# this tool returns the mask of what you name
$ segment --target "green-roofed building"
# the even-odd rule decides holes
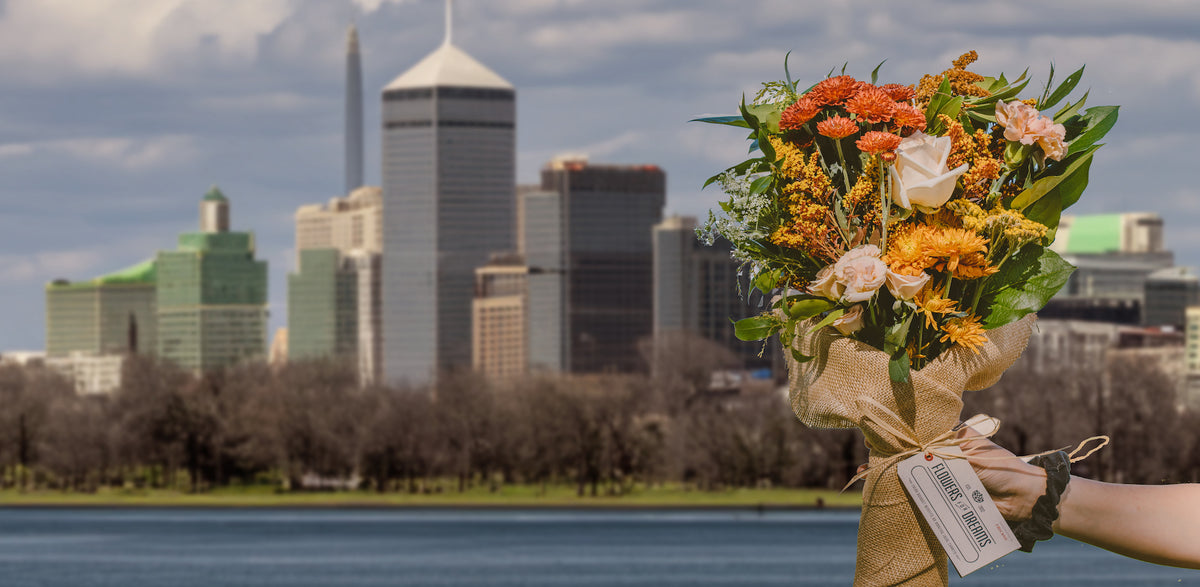
[[[1133,324],[1142,324],[1147,312],[1146,301],[1147,278],[1152,272],[1173,266],[1173,254],[1164,248],[1162,216],[1152,213],[1122,213],[1073,216],[1063,216],[1052,248],[1077,268],[1063,288],[1039,315],[1045,318],[1076,319]]]
[[[57,280],[46,286],[46,351],[48,357],[65,357],[73,353],[96,355],[108,355],[132,353],[154,353],[156,346],[156,266],[154,260],[148,260],[131,267],[86,281],[76,282]]]
[[[255,244],[252,232],[229,232],[229,200],[214,186],[204,197],[200,206],[200,231],[180,234],[177,250],[160,252],[157,257],[157,291],[158,351],[161,356],[185,368],[200,371],[263,358],[266,350],[267,330],[267,262],[255,259]]]

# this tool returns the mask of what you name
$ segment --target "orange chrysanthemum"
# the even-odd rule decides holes
[[[847,111],[857,116],[858,120],[873,124],[890,120],[896,107],[895,101],[884,91],[874,86],[866,85],[845,103],[845,107]]]
[[[861,82],[850,76],[842,75],[821,80],[806,96],[823,105],[841,105],[858,91]]]
[[[918,107],[905,103],[897,103],[895,107],[892,117],[894,125],[900,128],[923,130],[926,128],[926,118],[924,113]]]
[[[901,102],[906,102],[912,99],[916,96],[915,90],[910,86],[892,83],[879,86],[879,89],[888,94],[894,101]]]
[[[863,135],[856,143],[860,151],[875,155],[885,152],[894,151],[903,139],[899,136],[888,132],[870,131]]]
[[[850,119],[842,116],[834,116],[818,123],[817,127],[818,133],[824,136],[835,139],[841,139],[853,135],[859,131],[858,125]]]
[[[781,129],[786,130],[797,129],[810,120],[819,113],[821,109],[821,105],[809,98],[801,98],[786,108],[781,115],[780,124]]]
[[[988,341],[982,325],[974,314],[965,317],[950,319],[943,327],[944,334],[940,339],[943,343],[948,341],[954,344],[958,344],[979,354],[980,347]]]

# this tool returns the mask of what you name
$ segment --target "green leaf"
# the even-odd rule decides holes
[[[739,110],[746,124],[746,128],[757,129],[760,125],[759,119],[749,110],[745,102],[745,96],[743,95]]]
[[[830,312],[826,317],[811,328],[809,332],[815,332],[831,324],[845,313],[845,309],[838,309]]]
[[[775,177],[771,175],[767,175],[756,179],[752,183],[749,192],[751,194],[760,194],[766,192],[770,187]]]
[[[1086,102],[1090,92],[1085,92],[1078,102],[1073,104],[1069,103],[1062,109],[1054,115],[1053,120],[1056,123],[1062,123],[1071,117],[1075,115]]]
[[[765,159],[770,162],[775,162],[778,158],[775,150],[769,140],[756,140],[756,145],[762,153]],[[765,127],[760,127],[759,134],[760,137],[767,132]]]
[[[890,379],[894,382],[900,383],[904,383],[908,382],[910,373],[910,362],[906,349],[904,351],[890,359],[888,367]]]
[[[884,63],[886,63],[886,59],[880,62],[875,69],[871,72],[870,81],[871,84],[876,84],[878,79],[878,73]]]
[[[1064,286],[1075,267],[1061,258],[1056,252],[1044,247],[1030,244],[1023,247],[1003,264],[997,273],[988,278],[987,286],[990,291],[981,298],[982,307],[990,308],[990,312],[983,322],[984,328],[991,329],[1006,325],[1041,309]]]
[[[1064,209],[1075,203],[1087,185],[1090,166],[1094,153],[1098,146],[1092,146],[1086,151],[1067,156],[1063,161],[1053,163],[1045,169],[1029,188],[1017,195],[1011,203],[1011,207],[1020,211],[1028,217],[1053,228],[1058,225],[1057,216]],[[1028,212],[1037,201],[1052,195],[1056,196],[1061,206],[1057,212],[1047,209],[1042,210],[1041,218],[1036,218]],[[1044,220],[1052,217],[1053,223],[1048,223]]]
[[[799,320],[804,320],[809,319],[833,308],[835,305],[832,301],[822,298],[813,297],[793,301],[787,309],[789,317]],[[787,298],[790,300],[795,298]]]
[[[742,116],[715,116],[713,117],[707,117],[691,119],[689,122],[699,122],[713,124],[725,125],[746,128],[751,128]]]
[[[1099,106],[1088,109],[1081,117],[1086,126],[1086,130],[1069,142],[1069,154],[1078,153],[1090,148],[1108,132],[1117,121],[1118,113],[1118,106]]]
[[[950,80],[947,76],[943,81],[934,95],[926,109],[927,133],[935,135],[941,133],[943,125],[937,120],[938,114],[945,114],[954,119],[959,116],[964,100],[963,96],[951,96],[951,89]]]
[[[1048,98],[1051,91],[1051,87],[1053,82],[1055,70],[1053,62],[1051,62],[1050,65],[1048,77],[1044,89],[1043,94],[1037,103],[1045,102]]]
[[[780,131],[779,122],[785,105],[773,103],[771,104],[758,104],[746,106],[746,110],[754,116],[759,122],[759,127],[766,127],[769,132],[778,134]]]
[[[1037,105],[1037,109],[1041,111],[1052,107],[1066,97],[1074,89],[1081,79],[1084,71],[1084,67],[1081,68],[1068,76],[1048,97],[1044,97]],[[1052,77],[1047,82],[1047,92],[1049,92],[1049,88]],[[1051,72],[1054,72],[1052,67]]]
[[[1017,96],[1028,84],[1030,80],[1025,80],[1024,82],[1017,85],[1006,88],[1002,87],[990,89],[991,93],[988,97],[974,98],[970,101],[970,105],[974,108],[981,108],[988,105],[993,105],[998,101],[1002,100],[1007,101]]]
[[[798,363],[806,363],[815,359],[815,356],[806,355],[792,348],[791,353],[794,360]]]
[[[753,284],[754,288],[766,295],[775,289],[781,275],[782,269],[777,269],[769,271],[764,271],[758,274],[754,279]]]
[[[915,314],[910,314],[905,320],[887,327],[884,334],[884,350],[890,354],[907,347],[907,339],[909,328]]]
[[[748,341],[764,340],[780,328],[779,320],[775,317],[770,315],[761,315],[739,320],[734,322],[735,330],[735,335],[739,340]]]
[[[785,77],[788,85],[794,92],[797,82],[793,81],[788,63],[791,51],[788,51],[785,55],[784,63],[785,73]]]

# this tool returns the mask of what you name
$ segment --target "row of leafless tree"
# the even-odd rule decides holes
[[[806,429],[793,418],[780,391],[764,381],[736,392],[711,390],[707,370],[727,359],[719,350],[695,342],[687,353],[646,353],[657,361],[652,375],[540,378],[495,383],[469,373],[445,375],[434,393],[382,387],[358,388],[353,367],[331,361],[298,362],[276,369],[254,364],[195,377],[147,356],[127,360],[120,389],[108,396],[76,396],[69,381],[42,367],[0,366],[0,484],[6,487],[93,490],[100,486],[186,487],[196,491],[238,483],[272,483],[282,487],[353,484],[379,491],[419,492],[457,490],[480,484],[573,484],[581,495],[622,493],[637,484],[681,482],[703,489],[752,486],[841,487],[866,455],[857,432]],[[997,440],[1020,454],[1068,445],[1093,434],[1113,435],[1114,445],[1076,467],[1085,474],[1116,481],[1149,483],[1200,480],[1199,414],[1178,409],[1175,385],[1155,369],[1134,361],[1115,361],[1104,374],[1069,369],[1053,375],[1036,375],[1015,368],[993,389],[968,395],[966,413],[987,412],[1005,421]]]

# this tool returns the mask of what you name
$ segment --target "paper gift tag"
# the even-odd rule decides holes
[[[897,466],[899,478],[942,545],[960,576],[965,576],[1016,550],[1020,545],[967,460],[956,458],[945,459],[926,453],[904,460]],[[957,447],[939,448],[940,452],[963,454]]]

